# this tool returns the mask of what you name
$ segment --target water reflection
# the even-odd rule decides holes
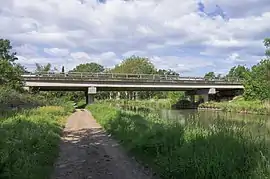
[[[218,125],[221,127],[225,125],[232,126],[242,127],[246,130],[252,133],[259,135],[264,135],[266,134],[270,136],[270,131],[269,133],[270,125],[270,116],[264,115],[240,114],[242,113],[228,113],[220,111],[200,111],[191,109],[189,110],[174,110],[162,109],[148,108],[133,106],[122,105],[121,108],[125,110],[133,111],[140,114],[147,115],[151,114],[160,116],[159,117],[163,120],[177,121],[184,125],[192,122],[193,121],[199,122],[199,124],[205,127],[210,127],[213,125]]]

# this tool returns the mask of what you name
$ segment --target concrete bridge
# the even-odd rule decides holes
[[[166,75],[132,74],[101,73],[31,73],[22,75],[26,87],[33,88],[37,88],[42,91],[85,91],[89,103],[93,102],[94,96],[98,91],[186,91],[188,95],[193,95],[197,94],[204,95],[204,100],[207,101],[209,94],[217,94],[215,93],[232,95],[234,91],[245,89],[240,79],[207,79],[200,77],[181,77],[177,75]]]

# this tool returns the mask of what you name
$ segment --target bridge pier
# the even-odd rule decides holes
[[[208,94],[204,94],[202,95],[203,99],[204,102],[208,102],[209,100],[209,95]]]
[[[195,102],[195,95],[190,95],[190,100],[192,103],[193,105]]]
[[[93,104],[94,102],[94,96],[95,98],[94,94],[87,94],[86,101],[87,104]]]
[[[96,87],[89,87],[87,92],[85,93],[86,99],[86,104],[93,104],[94,103],[94,99],[97,89],[96,91]]]
[[[121,94],[122,93],[118,92],[117,93],[116,99],[119,100],[121,99]]]

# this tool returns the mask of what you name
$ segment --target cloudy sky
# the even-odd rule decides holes
[[[77,64],[89,62],[96,62],[108,67],[112,67],[126,57],[136,55],[148,57],[158,68],[172,69],[185,75],[201,75],[208,71],[214,71],[218,73],[226,73],[230,67],[239,64],[250,66],[258,62],[264,55],[263,39],[270,36],[270,0],[132,0],[128,1],[120,0],[0,0],[0,38],[10,39],[19,58],[19,62],[26,66],[30,70],[34,69],[35,63],[45,64],[50,63],[59,68],[63,65],[68,69],[74,68]]]

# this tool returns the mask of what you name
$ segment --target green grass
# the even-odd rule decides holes
[[[168,99],[159,99],[141,100],[126,100],[123,99],[119,100],[103,100],[98,102],[104,104],[111,104],[116,105],[114,104],[125,105],[134,106],[138,107],[157,108],[163,108],[170,109],[173,103]]]
[[[58,155],[58,146],[64,122],[66,117],[73,109],[71,105],[67,104],[65,107],[53,106],[40,107],[36,109],[27,110],[23,110],[17,113],[16,112],[8,118],[0,117],[0,179],[45,179],[49,178],[53,167],[53,164]]]
[[[269,155],[269,145],[268,140],[269,134],[261,135],[255,135],[247,128],[246,124],[239,121],[227,121],[220,118],[213,119],[212,125],[204,125],[198,120],[193,118],[187,119],[188,123],[161,119],[156,115],[152,113],[136,113],[128,111],[124,111],[105,104],[95,104],[87,107],[100,124],[119,141],[125,147],[127,151],[134,155],[143,162],[150,165],[163,179],[178,179],[183,178],[187,179],[202,178],[214,178],[212,179],[227,178],[239,179],[246,178],[256,179],[259,178],[270,178]]]
[[[205,103],[200,104],[199,107],[202,108],[219,109],[224,111],[233,112],[237,112],[255,114],[261,114],[265,115],[270,114],[270,102],[256,101],[246,101],[241,99],[237,99],[237,100],[228,101],[224,102],[214,102],[212,101]]]

